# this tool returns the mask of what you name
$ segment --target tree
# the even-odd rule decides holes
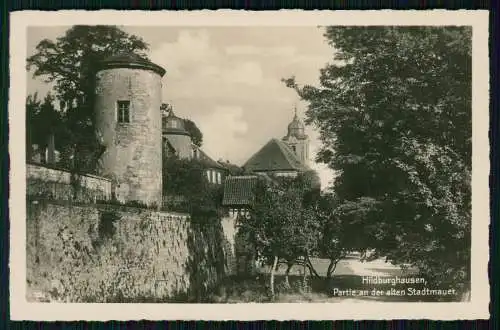
[[[33,77],[45,77],[45,82],[54,84],[54,92],[64,117],[66,132],[60,140],[65,141],[65,149],[71,149],[63,154],[75,157],[74,165],[80,170],[93,171],[97,158],[100,154],[101,148],[99,141],[95,138],[94,119],[94,93],[95,71],[100,61],[110,56],[122,53],[133,53],[145,57],[148,46],[141,38],[128,34],[115,26],[87,26],[77,25],[67,30],[65,34],[54,41],[46,39],[42,40],[36,47],[36,53],[27,58],[27,70],[33,70]]]
[[[327,279],[330,280],[335,272],[338,262],[346,257],[349,252],[364,249],[364,239],[370,233],[365,233],[365,226],[364,221],[369,215],[373,207],[374,200],[366,198],[361,199],[353,203],[346,202],[340,205],[333,192],[326,192],[321,195],[317,205],[317,212],[318,220],[321,225],[321,229],[317,249],[318,257],[330,259],[326,274]]]
[[[37,127],[36,123],[37,117],[40,111],[41,102],[38,98],[37,92],[35,94],[27,96],[26,101],[26,155],[27,159],[31,158],[32,149],[31,145],[39,143],[38,132],[36,131]]]
[[[308,210],[315,219],[316,222],[320,220],[318,204],[320,202],[321,194],[321,185],[319,177],[316,171],[312,170],[298,173],[297,177],[287,177],[270,174],[267,175],[272,181],[276,185],[283,191],[292,191],[300,199],[300,203],[296,204],[300,207]],[[311,275],[320,276],[316,271],[310,259],[310,256],[318,254],[317,250],[311,248],[307,254],[293,255],[289,259],[277,261],[279,265],[282,262],[286,264],[287,268],[285,272],[285,283],[288,287],[288,275],[294,265],[303,265],[305,274],[305,268],[308,268]],[[317,225],[322,225],[318,222]]]
[[[333,62],[320,71],[320,86],[298,86],[293,77],[283,80],[288,86],[294,88],[309,105],[306,115],[308,123],[318,127],[322,144],[317,160],[326,164],[340,174],[335,183],[335,193],[339,203],[338,215],[359,219],[363,225],[364,248],[373,249],[395,263],[415,266],[428,277],[429,282],[467,287],[470,280],[471,158],[471,29],[467,27],[328,27],[324,36],[336,50]]]
[[[170,210],[187,212],[196,218],[217,215],[222,201],[222,195],[221,186],[210,184],[207,179],[205,166],[197,160],[193,159],[180,159],[174,156],[170,156],[163,159],[163,195],[171,200],[166,202]]]
[[[192,143],[199,147],[201,147],[203,142],[203,135],[202,133],[195,123],[189,119],[185,118],[184,120],[183,118],[184,124],[184,126],[187,132],[189,132],[191,137]]]
[[[264,182],[258,182],[255,194],[255,202],[250,208],[249,217],[241,219],[241,231],[247,234],[258,255],[263,257],[270,266],[270,279],[271,297],[275,296],[274,283],[275,271],[278,263],[283,262],[288,265],[286,276],[292,265],[296,263],[300,257],[305,259],[315,248],[319,228],[313,209],[303,206],[303,192],[294,185],[275,187],[269,186]]]
[[[184,126],[185,130],[189,133],[193,144],[194,144],[199,147],[201,147],[203,142],[203,135],[201,131],[194,122],[189,119],[185,118],[182,119]],[[162,103],[161,108],[161,110],[163,114],[163,116],[168,116],[171,111],[173,111],[172,109],[172,105],[168,103]]]
[[[30,158],[31,154],[31,145],[36,144],[42,149],[47,147],[48,140],[50,135],[59,133],[62,127],[62,120],[60,114],[54,107],[54,98],[50,93],[46,95],[42,103],[38,98],[37,93],[30,95],[26,98],[26,145],[27,157]]]

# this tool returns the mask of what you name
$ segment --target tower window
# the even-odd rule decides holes
[[[130,121],[130,101],[126,100],[128,101],[117,101],[117,114],[118,122],[121,123],[129,123]]]
[[[295,154],[296,152],[296,146],[292,146],[292,150],[293,150]]]

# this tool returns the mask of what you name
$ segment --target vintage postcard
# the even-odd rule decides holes
[[[10,317],[15,320],[192,320],[489,319],[488,241],[489,209],[489,72],[487,11],[298,11],[253,12],[229,11],[95,11],[16,12],[11,15],[9,124],[10,128]]]

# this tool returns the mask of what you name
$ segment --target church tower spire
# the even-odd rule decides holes
[[[295,153],[298,159],[302,162],[307,165],[309,161],[309,139],[305,132],[305,127],[303,123],[299,118],[297,112],[297,106],[295,103],[293,108],[294,114],[292,121],[288,125],[288,131],[286,136],[282,139]]]

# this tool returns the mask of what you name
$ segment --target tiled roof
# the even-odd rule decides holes
[[[244,168],[251,171],[291,171],[289,170],[304,171],[309,169],[296,157],[294,152],[283,142],[277,139],[272,139],[257,152],[245,163]]]
[[[231,176],[226,178],[224,185],[223,206],[242,206],[249,205],[253,202],[254,196],[254,190],[259,179],[257,176]]]

